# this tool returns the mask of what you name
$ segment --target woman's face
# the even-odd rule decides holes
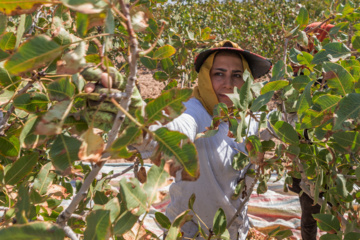
[[[219,52],[215,57],[212,68],[210,71],[210,76],[213,88],[218,98],[219,102],[225,103],[229,107],[233,106],[232,101],[225,95],[234,92],[234,88],[235,86],[240,89],[244,83],[243,77],[243,68],[242,61],[239,55],[235,53],[227,52]]]

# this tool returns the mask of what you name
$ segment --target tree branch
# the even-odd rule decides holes
[[[129,6],[125,4],[123,0],[119,0],[123,13],[127,20],[126,22],[130,38],[130,54],[129,58],[130,64],[130,74],[127,83],[125,91],[126,95],[121,100],[120,105],[127,111],[131,101],[131,97],[135,83],[137,71],[137,60],[138,42],[136,38],[136,35],[133,30],[130,17]],[[102,161],[94,165],[92,170],[84,181],[79,191],[75,196],[67,208],[58,216],[57,221],[58,224],[63,227],[65,226],[67,221],[75,210],[78,205],[87,194],[88,189],[105,163],[106,159],[110,157],[110,153],[106,152],[102,156]],[[112,144],[117,137],[118,133],[123,122],[125,118],[123,111],[118,111],[112,128],[108,135],[108,141],[105,149],[109,149]]]
[[[71,239],[72,240],[79,240],[77,236],[69,226],[66,226],[62,229],[64,229],[65,235]]]
[[[294,160],[295,160],[301,174],[301,178],[300,187],[306,195],[307,194],[313,201],[314,199],[314,195],[310,190],[313,186],[314,188],[314,184],[309,181],[305,173],[303,165],[301,163],[299,158],[297,157],[296,156]],[[343,215],[336,211],[337,215],[341,220],[341,224],[344,229],[348,223],[348,222],[344,217]],[[325,202],[323,199],[319,198],[318,197],[318,201],[319,205],[323,205]],[[330,206],[329,206],[326,201],[325,207],[330,211],[331,210]],[[307,187],[310,186],[310,189]]]
[[[232,218],[228,223],[227,225],[227,229],[231,228],[230,227],[243,209],[245,204],[248,202],[255,185],[256,184],[258,179],[259,173],[257,173],[253,182],[250,187],[248,193],[247,191],[247,195],[241,203],[236,212]],[[245,182],[245,179],[244,180]]]
[[[134,168],[134,165],[132,165],[130,166],[122,171],[122,172],[110,175],[104,178],[107,180],[110,179],[115,178],[122,175],[126,173]]]

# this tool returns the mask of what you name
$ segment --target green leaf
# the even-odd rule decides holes
[[[358,166],[355,171],[356,176],[359,182],[360,180],[360,167]]]
[[[360,94],[356,93],[351,93],[346,96],[339,102],[339,106],[337,112],[336,110],[337,117],[335,121],[335,126],[334,124],[333,130],[337,130],[341,128],[342,124],[348,119],[353,118],[358,118],[360,113]]]
[[[158,224],[163,228],[168,229],[171,227],[171,223],[169,219],[168,220],[167,216],[160,212],[156,212],[155,215],[155,219]]]
[[[147,207],[146,203],[147,197],[145,192],[141,187],[138,180],[136,179],[131,179],[129,182],[124,178],[120,180],[120,190],[121,198],[124,202],[125,200],[126,208],[130,211],[131,211],[133,215],[139,216],[143,214],[147,209]]]
[[[38,116],[34,114],[30,114],[24,126],[23,127],[19,138],[20,142],[20,146],[23,148],[28,148],[32,149],[39,145],[41,145],[46,138],[46,136],[42,136],[38,135],[35,134],[35,130],[39,120]]]
[[[7,23],[7,16],[3,14],[0,14],[0,35],[1,35],[6,31]]]
[[[161,71],[158,71],[153,74],[153,78],[159,81],[164,81],[168,79],[169,77],[166,73]]]
[[[251,111],[255,112],[259,110],[259,109],[265,105],[270,101],[274,94],[274,91],[271,91],[266,93],[262,95],[261,95],[255,99],[250,109]]]
[[[87,227],[85,231],[84,232],[84,239],[103,240],[108,239],[108,232],[110,229],[111,224],[110,219],[110,212],[109,210],[97,209],[99,210],[94,210],[90,212],[86,219]]]
[[[213,230],[216,236],[220,235],[225,232],[227,223],[226,218],[225,212],[224,212],[222,208],[219,208],[215,214],[213,221]]]
[[[298,63],[297,55],[302,53],[301,52],[300,50],[299,52],[299,50],[295,48],[291,48],[289,53],[289,57],[292,62],[294,63]]]
[[[210,39],[210,35],[212,30],[211,29],[210,27],[207,27],[201,30],[201,38],[203,41],[208,40]]]
[[[73,10],[86,14],[94,14],[102,12],[103,10],[107,5],[104,1],[100,0],[61,0],[64,5]]]
[[[89,15],[87,14],[85,14],[78,12],[76,14],[76,20],[77,32],[79,33],[80,37],[84,37],[86,35],[89,25]]]
[[[176,217],[176,218],[172,224],[165,239],[166,240],[172,240],[177,239],[178,234],[181,229],[182,226],[188,221],[192,219],[192,216],[188,214],[190,210],[187,210],[185,211]]]
[[[307,34],[303,31],[298,31],[298,35],[297,40],[298,44],[302,46],[308,46],[308,39],[309,41]],[[301,53],[300,55],[302,55]]]
[[[163,124],[167,119],[171,119],[177,116],[184,110],[184,105],[181,103],[186,101],[192,94],[192,89],[172,89],[167,91],[162,94],[156,99],[148,103],[146,107],[145,106],[145,110],[147,117],[147,123],[151,123],[155,121],[159,121]],[[168,116],[162,115],[164,110]]]
[[[306,85],[306,86],[303,93],[300,97],[296,107],[297,111],[298,118],[300,119],[301,116],[303,112],[307,110],[312,104],[311,91],[311,87],[313,84],[313,80]]]
[[[61,133],[62,131],[62,121],[68,114],[69,113],[72,106],[73,102],[68,100],[64,100],[66,101],[57,102],[42,116],[40,121],[37,124],[36,128],[34,132],[36,134],[49,136],[50,135],[56,135]]]
[[[257,189],[257,194],[262,194],[266,192],[267,192],[268,188],[267,183],[265,180],[263,180],[259,182]]]
[[[48,222],[32,222],[25,224],[18,224],[10,226],[0,229],[1,240],[10,240],[19,239],[23,240],[27,239],[56,240],[62,240],[65,238],[65,234],[63,230],[55,224],[52,224]]]
[[[276,62],[272,70],[272,77],[270,81],[270,82],[280,80],[284,78],[285,72],[285,67],[286,67],[283,61],[281,60],[277,62]]]
[[[25,31],[25,27],[26,19],[27,15],[26,14],[22,14],[20,17],[20,21],[17,29],[17,34],[16,38],[15,49],[17,49],[18,48],[22,38]]]
[[[15,207],[16,208],[16,212],[15,217],[16,217],[17,223],[22,224],[27,223],[30,216],[30,210],[31,206],[30,205],[29,188],[28,185],[27,187],[25,182],[23,185],[22,183],[18,191],[17,201]]]
[[[238,109],[242,109],[242,106],[240,102],[240,97],[241,99],[240,94],[241,94],[239,89],[236,87],[234,87],[234,93],[230,93],[226,94],[230,99],[233,103],[234,107]],[[249,84],[248,83],[245,87],[248,89],[249,88]]]
[[[301,121],[301,129],[317,127],[321,125],[323,120],[324,120],[324,115],[325,113],[323,111],[321,112],[316,111],[312,109],[307,109],[303,114]]]
[[[320,240],[340,240],[343,239],[338,236],[334,234],[329,233],[322,235],[320,238]]]
[[[105,33],[114,34],[115,27],[114,16],[112,13],[111,8],[109,8],[107,12],[105,23]]]
[[[95,204],[102,205],[106,204],[109,200],[109,199],[105,194],[104,192],[96,191],[94,196],[93,199]]]
[[[10,55],[10,54],[1,50],[0,51],[0,61],[2,61],[9,57]]]
[[[32,71],[30,70],[36,69],[45,65],[53,60],[59,56],[63,50],[63,47],[62,47],[45,35],[39,35],[32,38],[20,46],[16,53],[11,56],[5,63],[5,67],[11,74],[18,75],[22,73]]]
[[[13,50],[14,50],[16,42],[16,37],[14,33],[12,32],[8,32],[1,37],[0,42],[0,49],[4,51]]]
[[[133,126],[129,126],[129,127],[122,132],[122,133],[116,140],[112,145],[111,148],[112,151],[116,151],[118,149],[125,147],[134,142],[137,137],[140,136],[140,135],[142,131],[137,127]]]
[[[72,99],[75,93],[75,87],[71,82],[69,78],[63,78],[59,80],[54,82],[53,82],[47,86],[48,91],[50,95],[50,99],[53,100],[61,101],[69,99]]]
[[[360,239],[360,233],[355,232],[352,232],[345,234],[345,236],[343,240],[349,240]]]
[[[50,172],[52,165],[52,163],[50,162],[46,164],[41,168],[41,169],[34,181],[33,188],[34,189],[38,191],[40,195],[43,195],[47,193],[48,188],[52,182],[56,175],[54,172]]]
[[[255,135],[253,135],[246,138],[246,146],[251,146],[251,150],[248,153],[249,158],[251,162],[257,162],[258,160],[258,154],[261,152],[263,152],[262,147],[262,145],[259,138]]]
[[[264,94],[271,91],[276,91],[281,89],[290,84],[289,83],[287,80],[278,80],[276,81],[268,82],[261,90],[261,94]]]
[[[41,93],[33,92],[29,92],[31,93],[26,93],[18,95],[15,97],[13,102],[15,107],[30,113],[46,111],[49,101],[46,95]]]
[[[267,235],[269,236],[267,237],[273,237],[275,233],[276,234],[280,229],[280,227],[281,226],[277,227],[269,232]]]
[[[306,66],[307,67],[312,71],[314,66],[316,65],[311,63],[313,58],[313,56],[309,53],[303,51],[303,52],[300,53],[302,54],[297,55],[298,62],[302,65]]]
[[[140,61],[144,66],[150,70],[153,70],[157,68],[157,61],[145,56],[146,57],[142,57],[141,56]]]
[[[5,156],[14,157],[18,156],[18,155],[20,148],[20,144],[19,140],[16,136],[12,135],[13,136],[1,137],[0,138],[0,153]]]
[[[169,175],[165,170],[163,164],[159,167],[155,165],[153,165],[150,169],[147,174],[147,180],[143,187],[143,188],[147,195],[148,203],[149,206],[156,201],[158,192],[159,191],[157,190],[166,185],[166,181],[169,176]]]
[[[283,230],[276,233],[274,236],[276,239],[285,239],[290,237],[294,235],[293,234],[291,230],[289,229],[285,230]]]
[[[155,51],[153,57],[151,58],[158,60],[170,57],[171,56],[174,54],[175,54],[176,50],[173,46],[169,45],[164,45],[166,46],[161,47]]]
[[[115,235],[119,236],[125,233],[131,229],[137,221],[139,217],[134,215],[129,211],[124,211],[117,220],[115,224],[114,225],[113,231]]]
[[[161,63],[162,68],[166,73],[170,75],[174,70],[175,68],[173,61],[169,58],[165,58],[160,61]]]
[[[193,210],[193,206],[195,202],[196,198],[196,195],[193,193],[190,197],[188,203],[188,208],[192,210]]]
[[[355,131],[345,132],[340,131],[342,132],[337,132],[333,134],[334,140],[341,146],[354,152],[358,152],[360,149],[360,136],[359,132]]]
[[[274,130],[277,135],[283,142],[295,145],[298,145],[299,143],[299,139],[297,134],[293,127],[290,124],[283,121],[278,121],[273,125],[270,123]]]
[[[12,98],[14,94],[14,92],[12,91],[5,90],[1,90],[0,93],[0,105],[2,105],[9,102]]]
[[[296,23],[302,27],[304,27],[308,24],[309,20],[309,14],[306,8],[305,7],[301,7],[298,15],[296,19]]]
[[[156,155],[162,153],[171,158],[175,157],[176,160],[191,177],[198,178],[199,174],[198,160],[197,156],[197,152],[194,144],[190,141],[186,135],[179,132],[171,131],[166,128],[160,128],[155,131],[155,139],[158,143],[159,147]]]
[[[336,61],[340,59],[344,59],[351,56],[351,51],[345,44],[338,42],[333,42],[325,45],[322,50],[315,54],[313,60],[312,59],[312,64],[317,64],[321,63],[325,61],[330,61],[328,60]]]
[[[309,128],[316,127],[322,124],[325,115],[331,115],[332,117],[332,114],[337,106],[339,101],[341,100],[341,97],[336,96],[332,95],[323,95],[318,98],[313,102],[321,107],[321,111],[316,111],[312,109],[309,109],[304,112],[303,117],[301,121],[301,128]]]
[[[232,200],[237,200],[240,196],[240,194],[243,194],[245,189],[246,184],[244,180],[240,181],[236,186],[233,194],[231,197]]]
[[[6,171],[5,180],[6,184],[10,185],[14,185],[15,184],[28,175],[32,170],[36,164],[38,160],[39,155],[35,152],[24,156],[15,161],[7,172]]]
[[[265,141],[267,140],[261,142],[261,143],[263,151],[264,152],[268,151],[272,151],[273,150],[275,146],[275,142],[271,140],[269,140]]]
[[[19,77],[10,75],[8,71],[4,68],[0,67],[0,85],[3,87],[8,87],[7,90],[15,90],[20,83],[21,78]],[[13,86],[10,86],[11,85]]]
[[[335,78],[327,80],[327,84],[329,88],[333,89],[339,94],[344,96],[348,93],[350,93],[353,91],[353,87],[356,80],[354,78],[345,68],[338,64],[329,62],[327,62],[323,64],[323,66],[326,72],[332,71],[336,76]]]
[[[296,77],[291,81],[293,82],[291,82],[294,88],[298,91],[299,91],[303,90],[306,86],[311,80],[309,76],[303,75],[301,75]]]
[[[343,176],[339,175],[338,174],[335,180],[337,193],[342,197],[345,198],[347,197],[349,193],[346,187],[346,180]]]
[[[242,89],[238,89],[236,86],[234,89],[234,93],[229,94],[225,94],[233,101],[235,107],[244,111],[248,109],[249,104],[252,100],[253,98],[252,94],[250,90],[253,80],[253,79],[250,73],[246,70],[245,71],[243,75],[243,78],[245,82],[241,88]]]
[[[66,170],[67,168],[71,167],[73,162],[78,159],[78,154],[81,143],[80,141],[75,138],[67,136],[63,134],[59,134],[50,148],[50,150],[49,155],[55,168],[59,171],[62,172]]]
[[[109,210],[110,212],[110,220],[113,224],[115,220],[116,220],[120,213],[120,205],[119,200],[118,198],[114,198],[110,200],[104,205],[105,210]]]
[[[242,169],[249,163],[249,159],[248,156],[241,152],[240,152],[236,154],[233,159],[232,163],[232,167],[236,170],[238,170],[238,171]]]
[[[330,232],[328,231],[334,231],[336,232],[340,230],[340,224],[336,216],[328,214],[313,214],[314,219],[317,220],[319,228],[324,231]]]
[[[354,49],[360,49],[360,35],[355,35],[353,36],[351,42],[352,40],[352,45]]]

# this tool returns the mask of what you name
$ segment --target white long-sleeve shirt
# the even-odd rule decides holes
[[[218,133],[212,137],[195,139],[197,134],[206,131],[205,127],[209,127],[211,123],[212,119],[201,103],[196,98],[192,98],[184,104],[186,108],[185,112],[171,122],[166,125],[167,129],[178,131],[188,136],[195,144],[198,154],[200,169],[200,177],[195,181],[181,181],[181,177],[180,170],[177,174],[175,181],[170,188],[170,192],[171,202],[166,210],[166,214],[171,221],[184,211],[188,209],[188,201],[192,194],[195,193],[196,199],[194,205],[194,210],[205,223],[207,227],[212,228],[214,216],[218,209],[221,208],[225,211],[227,221],[233,218],[242,200],[243,199],[232,200],[231,197],[234,192],[239,176],[245,174],[241,171],[237,171],[233,169],[232,164],[233,157],[239,151],[246,152],[244,143],[236,143],[234,139],[227,136],[229,128],[227,123],[223,122],[220,124]],[[247,214],[247,204],[245,204],[244,209],[236,219],[229,230],[231,239],[245,239],[249,228],[249,224]],[[194,237],[198,230],[198,219],[194,218],[185,224],[182,229],[186,237]],[[258,123],[252,119],[249,128],[249,135],[253,135],[257,133],[258,129]],[[245,180],[247,186],[251,185],[253,178],[247,177]],[[155,130],[155,126],[151,130]]]

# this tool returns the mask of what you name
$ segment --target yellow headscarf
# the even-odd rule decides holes
[[[210,71],[212,67],[216,53],[219,51],[215,51],[217,52],[212,53],[204,62],[201,67],[198,76],[198,85],[194,90],[194,97],[200,101],[210,115],[212,116],[215,105],[219,103],[218,99],[212,86],[212,84],[210,76]],[[247,70],[251,73],[248,63],[244,57],[243,58],[242,54],[238,53],[241,57],[242,62],[244,71]]]

